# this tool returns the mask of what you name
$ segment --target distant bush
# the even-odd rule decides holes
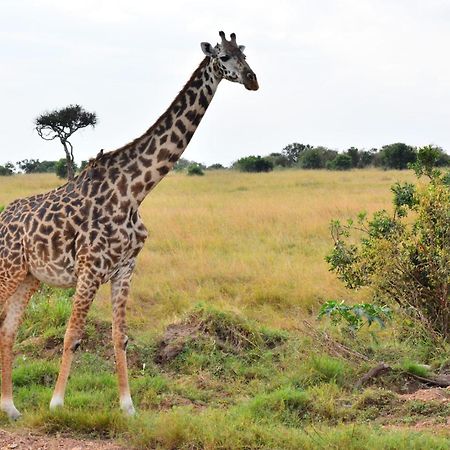
[[[187,167],[187,175],[192,176],[203,176],[204,174],[204,172],[202,168],[199,164],[195,163],[191,164]]]
[[[304,169],[322,169],[326,167],[328,161],[332,160],[339,154],[335,151],[329,149],[325,147],[313,147],[315,148],[310,148],[303,151],[299,158],[299,166]]]
[[[10,176],[14,174],[14,167],[11,163],[7,163],[4,165],[0,165],[0,176]]]
[[[286,158],[287,162],[287,166],[290,167],[296,166],[299,162],[301,156],[305,150],[308,150],[313,148],[311,145],[307,144],[296,143],[292,143],[283,148],[282,155]]]
[[[332,170],[350,170],[353,166],[352,162],[352,158],[348,155],[344,154],[339,154],[332,160],[327,162],[326,167],[327,169]]]
[[[290,167],[293,165],[292,164],[290,160],[285,154],[281,153],[272,153],[265,157],[265,158],[273,163],[274,167]]]
[[[403,170],[408,168],[408,164],[415,162],[416,158],[416,149],[410,146],[403,143],[393,143],[395,144],[386,145],[382,147],[377,158],[377,163],[386,169],[392,169]]]
[[[376,149],[372,149],[368,151],[364,150],[360,150],[354,147],[351,147],[343,153],[343,154],[351,158],[351,168],[363,168],[373,164],[377,151]]]
[[[28,173],[55,173],[55,168],[57,161],[39,161],[39,159],[23,159],[25,160],[17,161],[17,165],[23,172]]]
[[[221,170],[226,169],[223,165],[219,163],[214,163],[216,164],[213,164],[207,167],[207,170]]]
[[[367,150],[369,151],[364,150],[360,150],[359,153],[357,168],[363,168],[368,166],[373,165],[378,152],[378,150],[374,148],[375,149]]]
[[[435,338],[440,336],[446,339],[450,337],[450,187],[447,183],[447,176],[434,167],[439,155],[433,147],[424,147],[417,152],[417,161],[411,166],[418,177],[425,175],[430,179],[430,183],[419,188],[411,183],[396,184],[392,187],[394,208],[393,215],[384,210],[375,212],[370,219],[364,212],[359,215],[355,224],[351,219],[345,225],[337,221],[332,222],[331,229],[335,244],[332,252],[327,258],[331,270],[335,272],[348,288],[355,289],[365,286],[372,287],[375,302],[389,302],[394,305],[399,305],[403,312],[413,316]],[[363,233],[358,245],[353,244],[354,234]]]
[[[174,168],[175,171],[179,171],[187,169],[188,166],[194,162],[183,158],[179,158],[179,160],[175,163]]]
[[[5,207],[6,206],[0,205],[0,213],[4,211]]]
[[[202,170],[206,170],[206,166],[202,164],[195,161],[189,160],[184,158],[180,158],[175,164],[174,167],[174,171],[180,172],[179,171],[187,170],[189,166],[195,165],[199,166]]]
[[[58,160],[55,165],[55,171],[56,175],[60,178],[67,178],[67,172],[68,170],[67,165],[67,161],[64,157],[63,159]],[[75,171],[79,170],[74,162],[73,167],[74,171]]]
[[[267,172],[272,171],[274,166],[272,162],[266,158],[259,156],[249,156],[247,157],[241,158],[232,166],[239,170],[245,172]]]

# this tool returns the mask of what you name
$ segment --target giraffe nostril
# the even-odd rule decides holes
[[[247,73],[247,79],[248,77],[251,81],[255,81],[256,79],[256,78],[255,74],[254,74],[250,72]]]

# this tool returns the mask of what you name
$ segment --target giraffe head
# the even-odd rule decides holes
[[[205,55],[213,59],[220,74],[226,79],[233,82],[237,82],[244,85],[249,90],[256,90],[259,88],[256,76],[246,61],[246,57],[243,52],[246,46],[237,45],[235,33],[231,33],[230,40],[227,40],[223,31],[219,31],[222,42],[213,47],[210,43],[202,42],[201,47]]]

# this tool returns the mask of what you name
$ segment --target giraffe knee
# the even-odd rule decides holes
[[[64,351],[66,351],[75,352],[80,346],[81,342],[81,338],[80,338],[76,336],[72,336],[68,338],[66,336],[64,343]]]
[[[127,349],[128,343],[129,341],[129,337],[123,333],[121,333],[115,332],[113,338],[114,345],[116,349],[120,349],[124,351]]]
[[[80,347],[81,343],[81,339],[77,339],[79,340],[74,341],[71,347],[72,352],[74,352]]]

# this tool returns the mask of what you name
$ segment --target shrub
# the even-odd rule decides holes
[[[326,167],[330,170],[350,170],[353,166],[352,157],[348,155],[344,154],[339,154],[332,160],[327,162]]]
[[[370,149],[372,150],[365,151],[363,150],[359,151],[358,165],[356,166],[359,168],[363,168],[373,164],[378,153],[377,154],[377,149]]]
[[[250,156],[244,157],[236,161],[234,167],[241,171],[246,172],[267,172],[272,171],[274,166],[273,162],[264,157],[258,156]]]
[[[326,147],[322,147],[318,147],[310,148],[303,151],[299,158],[298,162],[301,168],[306,169],[321,169],[326,167],[328,161],[332,160],[337,156],[337,152],[333,150],[327,149]]]
[[[351,305],[353,306],[346,305],[342,302],[332,301],[327,301],[321,308],[318,317],[319,319],[325,316],[329,317],[334,324],[336,324],[343,320],[345,321],[349,329],[353,331],[358,331],[366,322],[369,327],[374,323],[378,323],[381,327],[385,327],[385,322],[391,318],[391,312],[390,308],[384,305],[380,306],[368,303]]]
[[[60,178],[67,178],[68,172],[67,163],[67,159],[64,158],[59,160],[55,163],[55,171],[56,175]],[[78,169],[75,163],[73,163],[73,167],[74,171],[77,171]]]
[[[41,161],[33,159],[25,159],[17,162],[17,166],[24,172],[28,174],[29,173],[55,173],[55,166],[57,161]]]
[[[216,164],[213,164],[207,167],[207,170],[221,170],[226,169],[223,165],[219,163],[214,163]]]
[[[300,156],[305,150],[312,149],[312,146],[308,144],[292,143],[283,148],[282,155],[285,156],[288,162],[288,166],[293,166],[298,164]]]
[[[273,163],[274,167],[290,167],[291,163],[289,159],[285,154],[279,153],[272,153],[265,157],[265,158]]]
[[[0,165],[0,176],[10,176],[14,174],[14,167],[11,163],[7,163],[4,165]]]
[[[187,167],[187,175],[192,176],[203,176],[204,174],[204,172],[202,168],[199,164],[195,163],[191,164]]]
[[[344,225],[337,221],[332,222],[331,229],[335,243],[333,251],[327,258],[331,270],[335,272],[348,288],[356,289],[366,285],[372,288],[375,302],[389,303],[400,306],[403,311],[421,322],[425,330],[429,331],[435,339],[440,335],[447,340],[450,336],[450,187],[445,183],[446,178],[434,165],[436,155],[430,146],[419,150],[417,161],[414,168],[418,177],[425,175],[431,180],[428,184],[420,187],[407,183],[394,185],[392,189],[394,196],[394,210],[391,215],[385,210],[376,212],[370,219],[365,213],[359,214],[356,225],[351,219]],[[353,244],[350,238],[354,240],[355,234],[360,235],[359,244]]]
[[[409,163],[413,163],[416,159],[416,149],[403,143],[395,143],[393,144],[383,146],[381,150],[380,149],[379,160],[380,165],[386,169],[397,169],[402,170],[407,168]]]

